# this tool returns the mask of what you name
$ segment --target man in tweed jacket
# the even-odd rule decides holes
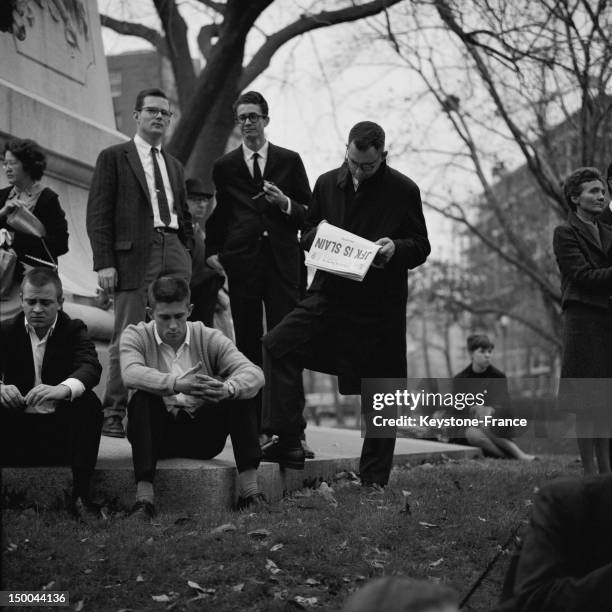
[[[205,327],[201,322],[187,321],[192,309],[188,284],[183,278],[161,277],[152,284],[149,290],[151,322],[128,326],[122,334],[120,346],[121,371],[126,387],[133,391],[128,406],[128,438],[131,444],[137,489],[134,513],[145,519],[151,519],[155,514],[153,487],[157,460],[161,457],[213,458],[223,450],[228,435],[230,435],[237,467],[239,492],[238,509],[250,507],[264,501],[258,489],[256,471],[260,460],[256,408],[252,400],[264,384],[263,371],[245,357],[220,331]]]
[[[134,113],[137,130],[134,140],[102,150],[97,160],[87,205],[87,230],[92,247],[94,268],[97,272],[100,288],[114,295],[115,322],[109,353],[109,376],[103,404],[105,417],[102,434],[123,438],[122,418],[125,414],[127,395],[120,376],[118,348],[120,334],[127,325],[145,320],[146,288],[156,278],[165,274],[180,276],[189,281],[191,275],[192,223],[186,200],[183,169],[179,161],[168,154],[161,145],[172,115],[166,93],[157,89],[142,90],[137,96]]]

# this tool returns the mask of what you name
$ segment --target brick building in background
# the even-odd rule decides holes
[[[175,115],[168,130],[166,138],[170,137],[180,116],[174,78],[169,60],[165,58],[155,51],[143,50],[107,56],[107,63],[117,130],[132,138],[135,128],[132,116],[137,93],[143,89],[154,87],[160,88],[165,91],[169,98],[172,109]]]

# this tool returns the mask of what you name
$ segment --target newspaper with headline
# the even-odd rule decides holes
[[[365,276],[381,246],[324,221],[319,224],[310,250],[306,255],[305,262],[307,266],[356,281],[362,281]]]

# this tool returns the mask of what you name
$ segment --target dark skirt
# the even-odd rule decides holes
[[[570,412],[596,411],[612,413],[612,308],[602,309],[577,303],[570,303],[564,312],[563,353],[559,394],[560,406]]]

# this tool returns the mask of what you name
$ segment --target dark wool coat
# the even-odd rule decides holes
[[[68,252],[68,228],[65,214],[59,202],[58,195],[49,188],[44,188],[40,194],[32,212],[42,223],[46,231],[45,242],[56,263],[58,257]],[[15,231],[12,247],[20,260],[29,265],[37,266],[42,265],[33,260],[28,259],[28,255],[47,261],[49,257],[40,239],[34,236]],[[0,190],[0,208],[4,206],[13,187],[9,187]],[[10,231],[14,231],[7,223],[5,217],[0,223],[0,228],[4,227]]]
[[[360,379],[367,377],[406,377],[406,333],[407,271],[422,264],[430,252],[419,189],[412,180],[383,163],[376,174],[362,183],[351,201],[347,203],[347,187],[352,179],[346,165],[322,175],[316,183],[308,213],[302,243],[305,249],[310,249],[319,222],[323,220],[372,241],[388,236],[395,242],[395,254],[383,268],[371,268],[362,282],[345,279],[325,272],[317,271],[307,296],[298,306],[318,315],[317,319],[326,324],[321,329],[312,361],[307,368],[339,375],[341,393],[360,393]],[[291,327],[281,325],[265,337],[265,344],[275,355],[280,356],[302,341],[299,333],[311,333],[301,326]]]
[[[561,275],[562,302],[564,323],[563,338],[563,354],[561,374],[563,379],[573,379],[612,378],[612,311],[610,297],[612,293],[612,227],[602,223],[597,223],[601,245],[594,239],[585,224],[572,212],[566,224],[557,227],[554,232],[553,247]],[[597,383],[563,380],[560,386],[561,407],[571,411],[594,409],[608,411],[610,386],[603,381]]]

